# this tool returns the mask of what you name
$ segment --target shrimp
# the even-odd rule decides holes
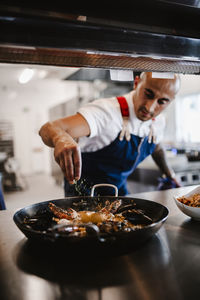
[[[50,201],[49,206],[50,210],[52,211],[54,215],[60,219],[75,220],[78,216],[78,214],[74,209],[70,208],[66,209],[66,210],[61,208],[57,206],[51,202]]]

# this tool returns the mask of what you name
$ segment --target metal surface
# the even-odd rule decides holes
[[[105,187],[106,186],[114,189],[115,191],[115,192],[114,196],[117,197],[118,195],[118,189],[115,185],[111,184],[107,184],[103,183],[104,184],[97,184],[92,187],[90,196],[93,197],[95,194],[95,189],[99,187]]]
[[[199,18],[200,14],[199,7],[199,0],[179,0],[175,1],[159,0],[143,0],[137,1],[124,0],[122,5],[116,1],[110,0],[109,7],[105,1],[98,6],[92,5],[86,2],[82,3],[78,1],[68,2],[58,1],[47,5],[42,2],[31,1],[27,2],[23,1],[1,0],[0,6],[0,10],[3,16],[10,13],[20,16],[26,16],[31,17],[36,16],[39,18],[45,18],[49,17],[60,20],[79,20],[104,25],[110,25],[125,28],[129,28],[141,30],[148,32],[161,33],[181,36],[196,37],[200,36],[200,30]]]
[[[159,71],[194,74],[200,74],[200,50],[199,21],[200,13],[198,8],[178,3],[173,4],[166,1],[142,1],[124,7],[125,11],[119,14],[114,10],[110,12],[102,7],[97,9],[70,5],[62,6],[57,5],[46,8],[41,4],[29,3],[30,7],[26,6],[14,6],[4,3],[0,4],[0,62],[10,63],[41,64],[76,67],[93,67],[115,69],[129,69],[137,71]],[[86,17],[84,21],[79,20],[80,14]]]
[[[49,49],[35,48],[0,46],[0,61],[10,63],[37,64],[61,66],[78,67],[108,68],[111,69],[130,69],[136,71],[156,71],[163,72],[161,71],[169,72],[193,74],[200,74],[200,62],[187,60],[175,59],[172,60],[168,59],[163,59],[138,56],[140,57],[133,57],[130,55],[122,53],[110,53],[87,51],[88,52],[73,50],[75,51],[47,48]]]
[[[13,211],[0,211],[0,276],[1,300],[53,300],[57,299],[84,300],[96,299],[101,300],[142,300],[146,299],[155,300],[196,300],[200,292],[200,279],[199,275],[200,265],[200,242],[199,238],[200,230],[200,222],[194,222],[177,208],[172,195],[182,195],[194,188],[188,187],[159,192],[151,192],[135,195],[134,197],[149,199],[167,206],[170,212],[167,220],[158,233],[151,238],[144,246],[134,250],[130,254],[114,258],[94,260],[86,260],[79,248],[78,260],[72,258],[65,253],[64,254],[41,251],[36,247],[32,247],[24,236],[12,221]],[[89,247],[88,252],[93,252]]]

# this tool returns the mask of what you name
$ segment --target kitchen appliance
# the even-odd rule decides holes
[[[109,69],[122,69],[138,71],[175,72],[177,73],[199,74],[200,68],[200,27],[199,20],[200,16],[199,1],[185,0],[168,1],[162,0],[123,1],[123,5],[109,0],[109,5],[102,3],[88,6],[86,2],[82,3],[74,1],[70,3],[57,1],[47,6],[42,2],[28,1],[6,1],[2,0],[0,6],[0,62],[9,63],[38,64],[77,67],[104,68]]]

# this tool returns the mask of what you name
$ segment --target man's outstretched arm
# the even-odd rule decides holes
[[[180,185],[180,184],[177,180],[175,176],[175,173],[169,164],[167,160],[166,154],[165,150],[161,144],[157,144],[155,149],[153,153],[152,152],[152,157],[156,164],[159,168],[163,174],[164,175],[172,180],[176,183],[177,187],[181,186]]]

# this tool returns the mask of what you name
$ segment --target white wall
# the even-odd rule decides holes
[[[19,164],[21,173],[24,175],[29,175],[33,173],[42,172],[50,173],[50,161],[49,157],[50,153],[50,149],[42,143],[41,139],[38,134],[38,131],[42,124],[43,124],[49,120],[48,111],[53,106],[79,96],[79,85],[75,82],[68,82],[63,80],[51,79],[47,79],[42,81],[34,81],[34,83],[28,83],[25,85],[18,85],[17,89],[13,87],[0,89],[0,120],[12,121],[14,131],[14,139],[15,157]],[[85,88],[83,83],[83,89],[90,90]]]
[[[177,118],[180,112],[179,113],[179,108],[181,104],[183,97],[187,95],[200,94],[200,76],[198,75],[180,75],[181,79],[181,88],[177,95],[175,100],[172,102],[164,113],[166,118],[166,128],[164,141],[168,144],[180,143],[180,140],[178,140],[178,134],[177,136],[178,131],[177,124]],[[199,141],[200,143],[200,138]]]
[[[200,76],[198,75],[184,75],[182,74],[180,75],[181,79],[181,88],[178,94],[177,93],[177,97],[181,97],[182,95],[186,95],[196,93],[200,93]]]

